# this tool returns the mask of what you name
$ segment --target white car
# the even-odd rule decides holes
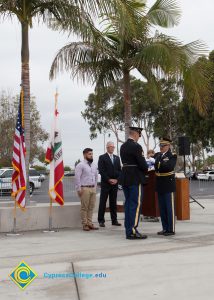
[[[32,168],[30,168],[29,171],[29,181],[30,185],[32,182],[34,186],[34,189],[37,189],[41,187],[42,178],[41,177],[40,173],[36,170]]]
[[[0,169],[0,191],[3,192],[11,192],[12,187],[11,185],[12,181],[12,177],[13,169],[11,168],[2,168],[4,169]],[[29,171],[29,178],[30,192],[32,195],[33,190],[41,187],[41,181],[40,174],[34,169],[30,168]]]
[[[45,174],[41,174],[40,172],[40,176],[42,183],[46,178]]]
[[[204,171],[203,173],[199,173],[197,176],[197,179],[202,180],[210,180],[208,181],[214,180],[214,171],[210,170],[212,171]]]

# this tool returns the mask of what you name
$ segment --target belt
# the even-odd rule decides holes
[[[127,164],[123,165],[123,167],[137,167],[137,165],[130,165]]]
[[[85,187],[92,188],[96,186],[94,185],[81,185],[81,187]]]
[[[168,176],[176,174],[175,173],[173,170],[172,172],[164,173],[160,173],[156,172],[156,174],[155,172],[156,176]]]

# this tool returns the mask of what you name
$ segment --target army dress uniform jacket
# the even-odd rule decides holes
[[[156,182],[156,191],[159,193],[166,193],[175,192],[176,188],[175,177],[174,169],[176,164],[177,159],[177,155],[176,154],[172,154],[171,150],[168,150],[164,155],[160,152],[155,155],[155,162]]]
[[[123,165],[122,171],[120,177],[119,183],[123,186],[129,186],[133,185],[144,184],[145,182],[145,172],[149,171],[148,170],[148,167],[145,159],[143,156],[143,151],[141,145],[136,142],[132,139],[129,139],[121,146],[120,150],[120,154]]]

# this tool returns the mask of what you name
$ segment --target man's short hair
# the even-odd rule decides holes
[[[155,153],[156,152],[152,149],[149,149],[147,152],[147,154],[153,153],[154,155]]]
[[[94,150],[90,148],[86,148],[83,150],[83,154],[87,154],[88,152],[92,152]]]
[[[144,128],[138,127],[129,126],[129,134],[132,135],[133,135],[134,132],[136,132],[140,135],[138,136],[141,137],[142,133],[141,133],[143,129]]]
[[[108,141],[106,145],[106,147],[111,146],[109,145],[114,145],[114,142],[110,141]]]

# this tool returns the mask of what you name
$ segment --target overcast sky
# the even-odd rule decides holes
[[[57,80],[50,82],[48,77],[50,67],[56,52],[68,42],[72,40],[66,36],[52,31],[48,29],[43,25],[38,26],[34,23],[34,28],[30,30],[30,66],[31,88],[31,94],[36,97],[37,105],[41,115],[42,126],[50,133],[51,120],[53,113],[55,88],[58,87],[59,97],[59,103],[60,121],[62,134],[64,163],[73,167],[75,161],[82,157],[82,149],[86,147],[92,147],[94,150],[95,162],[99,155],[103,153],[103,135],[92,141],[89,138],[89,127],[80,114],[84,107],[84,102],[87,98],[89,93],[93,91],[93,87],[83,85],[73,81],[69,78],[69,74],[65,74],[58,76]],[[213,14],[214,8],[214,0],[180,0],[179,2],[182,12],[182,17],[179,26],[163,32],[176,37],[186,43],[199,39],[204,41],[210,50],[214,50],[214,38],[213,34],[214,22]],[[0,51],[0,90],[12,90],[13,94],[19,94],[20,76],[20,26],[15,20],[12,22],[8,21],[0,24],[0,38],[1,42]],[[148,4],[154,3],[154,0],[149,0]]]

